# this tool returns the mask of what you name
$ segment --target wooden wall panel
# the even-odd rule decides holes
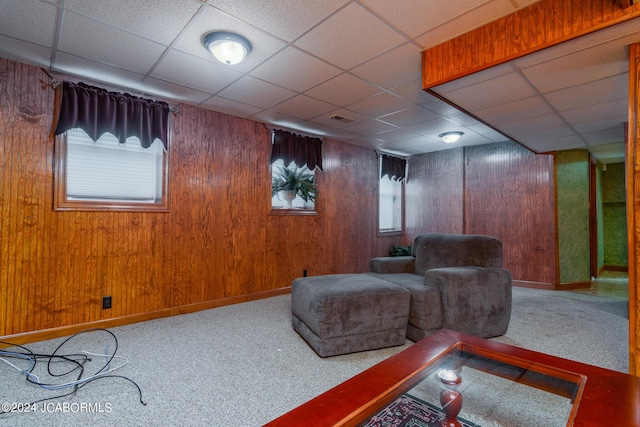
[[[464,229],[463,219],[464,215],[463,193],[464,189],[464,149],[458,148],[420,155],[412,156],[408,163],[408,177],[405,189],[405,226],[406,244],[411,243],[416,236],[422,233],[429,232],[463,233]]]
[[[412,157],[409,162],[409,178],[406,189],[406,239],[410,243],[416,235],[425,232],[438,232],[492,235],[502,240],[504,247],[504,266],[511,271],[513,279],[531,286],[550,287],[556,286],[557,254],[555,229],[554,156],[535,154],[514,143],[500,143],[441,151]]]
[[[542,155],[533,153],[514,142],[465,147],[465,233],[470,234],[486,234],[494,236],[502,240],[504,247],[504,266],[511,272],[514,279],[553,288],[557,283],[557,249],[554,165],[553,155]]]
[[[54,92],[39,83],[49,78],[38,68],[0,59],[0,337],[22,341],[64,334],[90,326],[107,326],[174,314],[282,293],[306,268],[308,275],[367,272],[369,259],[387,253],[390,243],[401,244],[401,236],[377,238],[377,159],[374,151],[332,140],[323,142],[325,170],[317,174],[320,191],[316,216],[271,216],[270,209],[269,131],[259,123],[187,105],[181,106],[181,115],[172,116],[169,190],[170,212],[53,212],[53,139],[50,135]],[[112,295],[113,309],[101,310],[103,295]]]
[[[542,0],[525,8],[436,46],[423,50],[423,88],[428,89],[438,85],[554,45],[627,20],[640,17],[640,3],[623,9],[618,0],[591,0],[587,2],[576,0]]]

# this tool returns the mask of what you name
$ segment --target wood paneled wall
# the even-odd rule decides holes
[[[512,273],[513,279],[526,285],[553,289],[557,284],[557,260],[554,173],[554,159],[552,155],[541,155],[535,154],[515,143],[499,143],[448,150],[411,157],[409,161],[409,176],[406,189],[406,238],[409,243],[420,232],[442,232],[492,235],[502,240],[504,247],[504,266]]]
[[[180,115],[172,117],[169,191],[170,213],[112,212],[55,212],[52,208],[53,186],[53,139],[50,135],[54,92],[40,83],[49,79],[39,68],[0,59],[0,336],[18,343],[67,333],[89,326],[108,326],[191,311],[286,292],[293,278],[301,276],[306,268],[309,275],[365,272],[370,258],[386,254],[391,243],[401,244],[401,237],[377,238],[377,159],[374,151],[332,140],[323,141],[324,171],[317,173],[320,190],[316,216],[270,216],[270,141],[268,129],[259,123],[183,104]],[[113,309],[101,310],[103,295],[112,295]]]
[[[591,0],[587,2],[576,0],[541,0],[525,8],[434,47],[428,49],[423,52],[423,88],[428,89],[438,85],[563,42],[618,23],[640,16],[640,3],[626,7],[622,7],[620,0]]]

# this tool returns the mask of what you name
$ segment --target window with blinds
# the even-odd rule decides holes
[[[57,138],[57,167],[56,171],[57,181],[56,209],[67,210],[167,210],[166,201],[166,154],[162,142],[157,140],[147,149],[142,147],[138,138],[132,137],[128,138],[125,144],[120,144],[116,137],[108,133],[103,134],[95,143],[82,129],[72,129]]]

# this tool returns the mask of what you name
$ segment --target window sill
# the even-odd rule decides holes
[[[268,215],[277,216],[314,216],[318,215],[317,211],[310,209],[296,209],[276,208],[271,210]]]
[[[403,231],[402,230],[382,231],[379,230],[378,233],[378,237],[386,237],[397,236],[401,236],[403,235]]]

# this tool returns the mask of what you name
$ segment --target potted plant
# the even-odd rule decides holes
[[[288,167],[277,166],[278,170],[274,175],[272,181],[272,196],[278,196],[279,193],[282,193],[282,197],[287,201],[286,209],[291,209],[293,200],[298,196],[302,198],[305,202],[311,201],[315,201],[317,194],[317,189],[314,180],[314,174],[311,173],[306,166],[299,168],[294,165],[296,164],[292,164]]]

